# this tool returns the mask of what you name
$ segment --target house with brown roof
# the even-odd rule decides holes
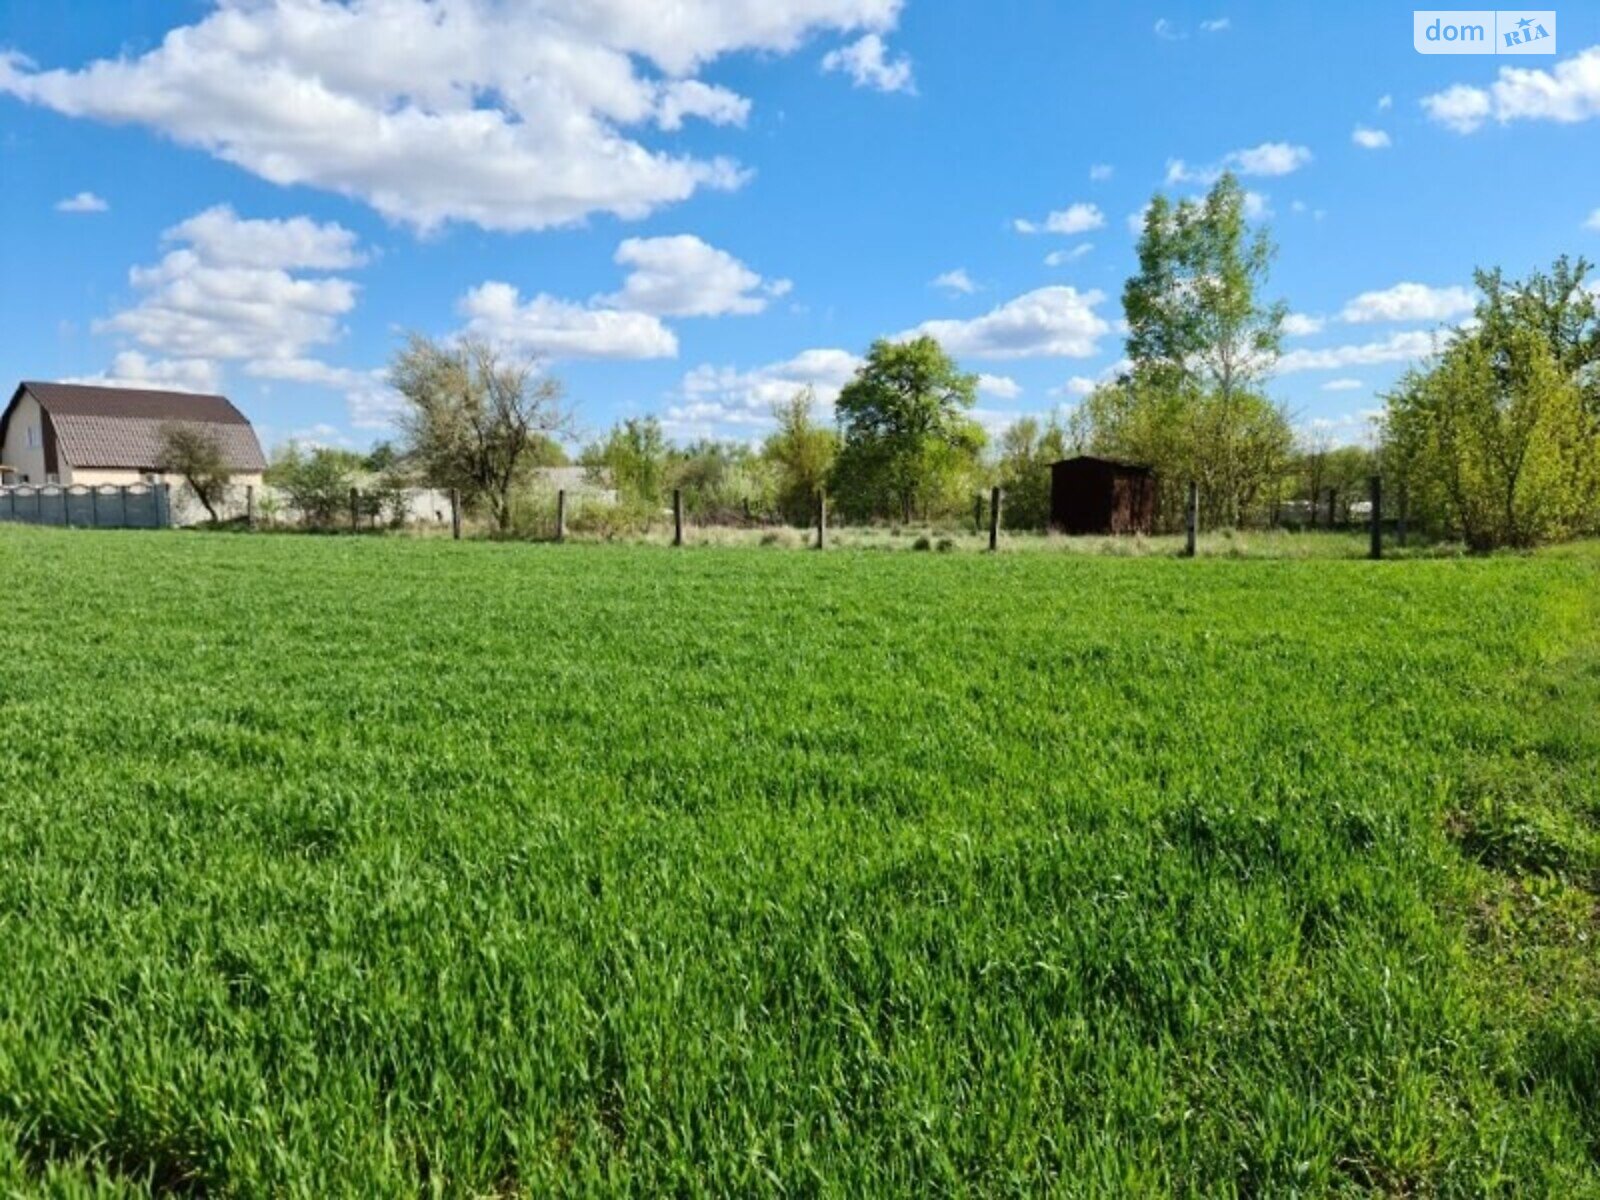
[[[233,474],[233,490],[240,493],[245,485],[259,486],[266,464],[258,439],[248,419],[224,396],[116,387],[27,381],[20,383],[0,418],[0,483],[99,487],[154,482],[170,482],[176,500],[184,481],[163,475],[159,462],[163,427],[173,423],[204,427],[215,437]]]

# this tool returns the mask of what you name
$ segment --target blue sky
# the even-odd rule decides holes
[[[589,432],[623,415],[657,413],[675,436],[759,437],[771,402],[809,381],[827,402],[872,338],[928,326],[985,380],[980,414],[989,426],[1067,405],[1122,357],[1120,288],[1134,261],[1129,221],[1157,190],[1190,196],[1223,164],[1238,168],[1280,247],[1270,289],[1298,314],[1271,391],[1300,419],[1354,438],[1381,391],[1441,326],[1461,320],[1473,264],[1500,264],[1517,275],[1566,251],[1600,259],[1600,5],[1558,7],[1557,56],[1419,56],[1412,47],[1412,8],[1389,4],[1072,4],[1042,0],[683,0],[675,14],[648,0],[385,0],[249,2],[0,0],[0,230],[8,279],[0,298],[0,357],[12,378],[106,378],[226,390],[274,442],[294,436],[361,447],[382,436],[393,403],[381,375],[404,330],[485,332],[561,375]]]

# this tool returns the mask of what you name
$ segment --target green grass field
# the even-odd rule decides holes
[[[1600,1195],[1600,551],[1591,545],[1529,558],[1392,562],[835,553],[0,529],[0,738],[0,1189],[19,1194],[439,1195],[1428,1194]]]

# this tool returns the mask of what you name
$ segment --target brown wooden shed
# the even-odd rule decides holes
[[[1156,490],[1153,470],[1147,466],[1092,456],[1080,456],[1055,462],[1051,469],[1051,527],[1067,534],[1126,534],[1151,532],[1155,520]]]

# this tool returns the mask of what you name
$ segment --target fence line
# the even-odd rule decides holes
[[[67,527],[102,528],[165,528],[174,523],[170,484],[92,485],[20,484],[0,487],[0,521]]]

